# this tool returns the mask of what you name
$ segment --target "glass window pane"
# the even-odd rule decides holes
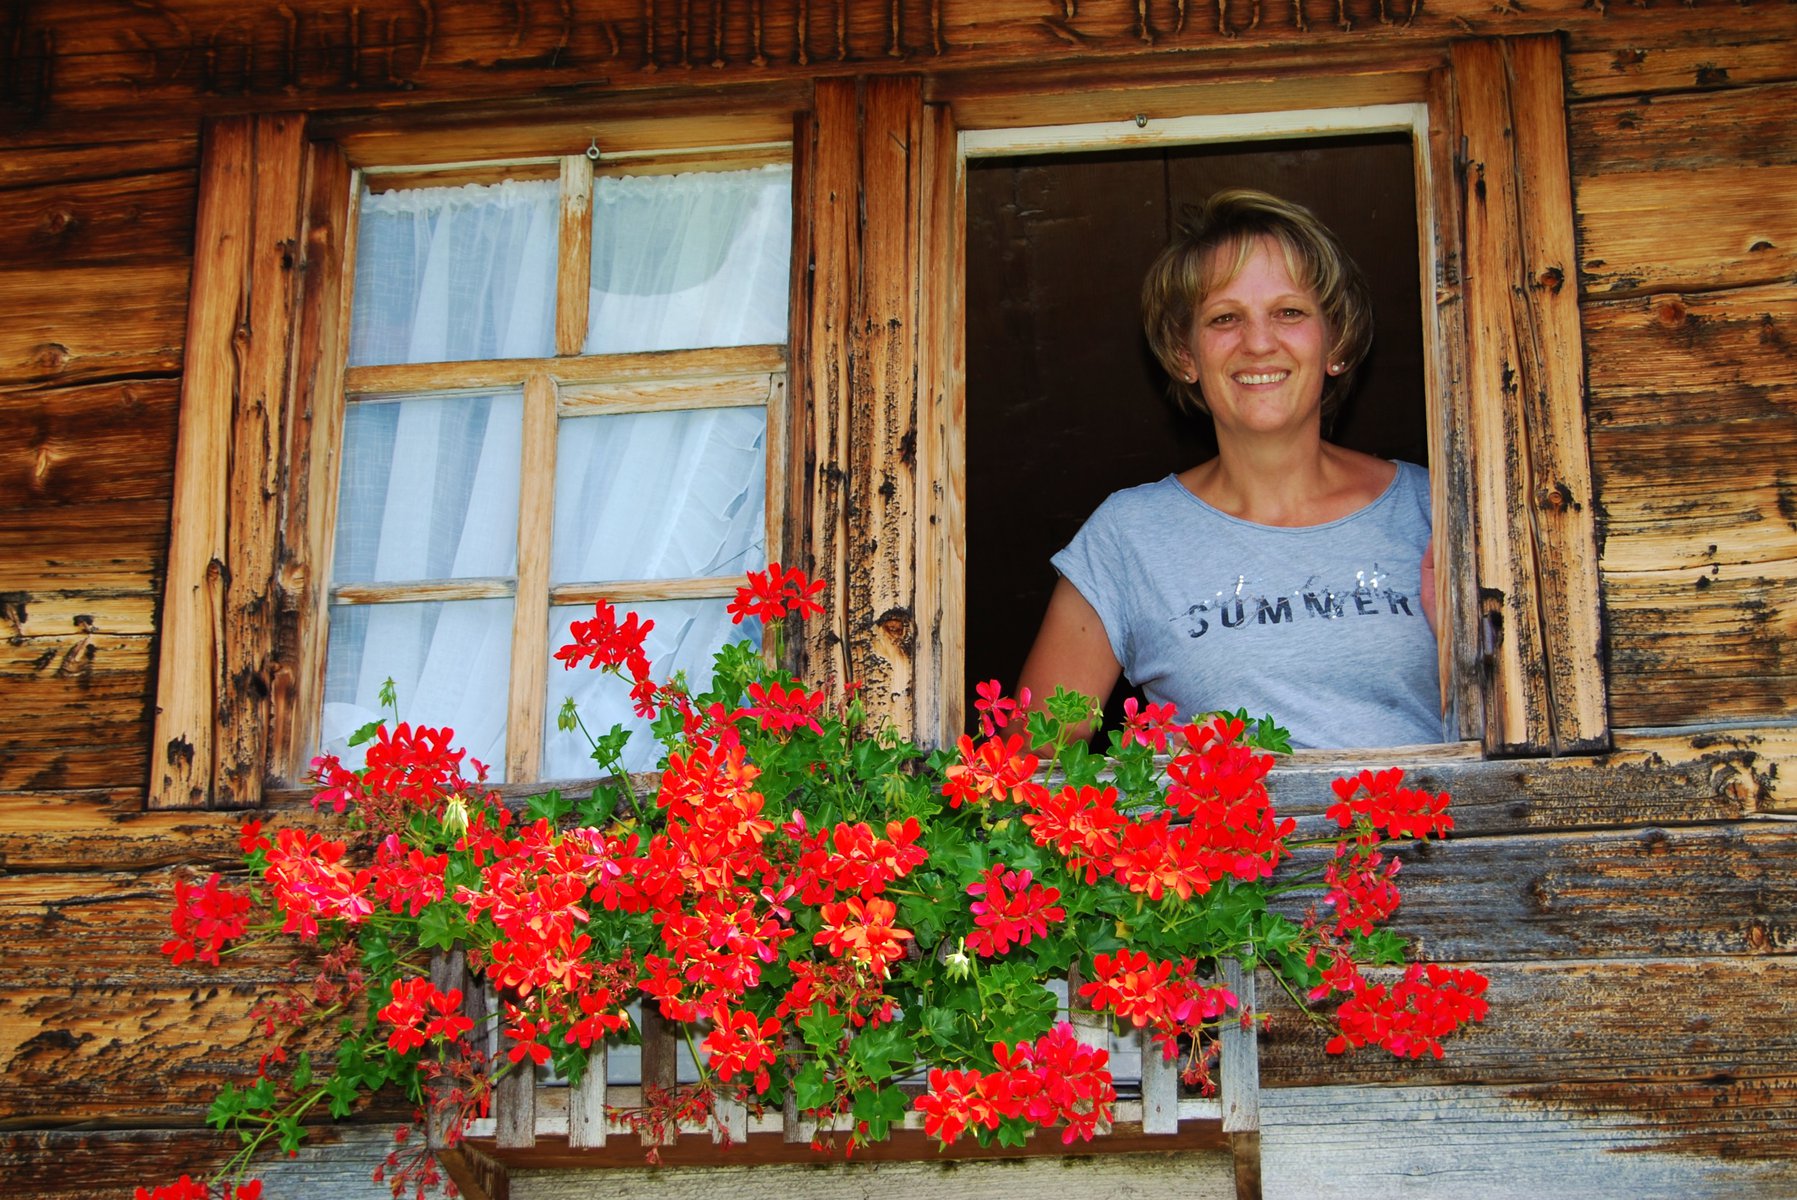
[[[766,410],[759,407],[563,418],[558,431],[556,492],[551,572],[554,583],[738,574],[765,565]]]
[[[521,450],[522,394],[513,392],[352,403],[345,414],[333,574],[333,582],[399,582],[435,579],[512,576],[515,572]]]
[[[347,748],[347,738],[366,723],[393,716],[378,708],[378,695],[384,679],[394,680],[400,717],[411,724],[454,728],[456,744],[489,767],[491,780],[503,778],[513,602],[509,599],[484,600],[331,606],[325,704],[319,733],[323,752],[336,753],[347,766],[361,766],[364,750]],[[464,772],[473,779],[474,767],[464,758]]]
[[[559,731],[554,718],[565,697],[572,697],[588,730],[597,736],[620,724],[634,732],[624,754],[626,768],[634,772],[654,769],[663,752],[644,721],[634,714],[627,681],[585,665],[570,669],[553,659],[554,651],[571,641],[570,623],[592,617],[592,605],[551,607],[550,618],[548,703],[542,773],[548,779],[590,778],[599,773],[581,733]],[[726,611],[729,600],[718,598],[641,603],[618,607],[620,619],[626,611],[636,611],[642,620],[655,622],[644,643],[655,680],[666,680],[681,671],[694,695],[710,687],[713,673],[713,654],[725,643],[742,639],[760,645],[761,626],[752,619],[736,626]]]
[[[594,186],[591,290],[586,353],[604,353],[786,343],[791,213],[791,169],[785,165],[752,170],[649,176],[601,177]]]
[[[554,311],[559,223],[559,184],[537,179],[496,184],[392,190],[378,195],[363,191],[359,213],[349,361],[351,365],[449,361],[547,356],[554,353]]]

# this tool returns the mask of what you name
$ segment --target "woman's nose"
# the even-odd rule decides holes
[[[1264,316],[1250,316],[1243,321],[1243,344],[1246,349],[1257,352],[1271,350],[1277,346],[1272,322]]]

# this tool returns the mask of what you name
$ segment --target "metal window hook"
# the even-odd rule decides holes
[[[589,147],[585,151],[585,156],[595,163],[599,161],[601,157],[601,153],[596,141],[596,135],[590,139]]]

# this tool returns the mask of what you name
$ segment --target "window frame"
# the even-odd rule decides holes
[[[1437,61],[1368,76],[1352,62],[1316,61],[1275,89],[1256,79],[1191,84],[1156,76],[1125,86],[1112,74],[1084,89],[1061,77],[1036,94],[1017,80],[946,79],[930,97],[951,113],[957,152],[953,271],[964,277],[965,200],[960,194],[966,156],[1124,148],[1162,143],[1404,130],[1414,139],[1426,356],[1444,694],[1463,740],[1429,754],[1499,757],[1602,752],[1609,745],[1594,513],[1591,492],[1561,45],[1553,35],[1454,42]],[[962,731],[959,693],[941,703],[941,724],[924,733],[945,745]],[[949,593],[966,586],[961,560],[954,548],[937,546]],[[947,332],[954,368],[964,361],[965,322],[957,311]],[[965,477],[965,449],[955,432],[944,439],[951,477]],[[952,411],[965,412],[964,379],[953,369]],[[958,658],[964,631],[954,626],[946,636],[949,658]],[[945,542],[959,543],[958,513],[949,513]]]
[[[340,436],[348,388],[364,393],[425,383],[450,391],[495,387],[491,377],[517,375],[547,420],[526,421],[524,461],[553,463],[556,422],[562,409],[642,410],[655,404],[574,397],[655,378],[701,384],[759,373],[765,380],[768,559],[786,556],[792,411],[786,383],[798,310],[789,308],[787,345],[614,355],[584,354],[588,219],[566,252],[571,217],[588,215],[593,169],[584,147],[606,140],[602,163],[624,162],[629,173],[661,173],[695,165],[731,167],[789,158],[794,117],[790,97],[781,93],[728,119],[678,104],[656,117],[627,111],[543,128],[505,124],[425,130],[407,138],[387,126],[310,129],[299,115],[229,117],[208,122],[203,135],[201,186],[168,573],[165,583],[149,808],[231,808],[259,804],[266,788],[298,785],[314,752],[323,696]],[[468,177],[496,165],[551,164],[562,182],[555,356],[544,359],[349,368],[346,359],[357,203],[364,172]],[[619,602],[730,596],[735,578],[548,587],[548,542],[529,564],[521,543],[508,714],[525,713],[526,729],[507,727],[507,778],[535,784],[547,706],[547,692],[549,607],[606,596]],[[523,506],[548,513],[554,482],[548,471],[522,471]],[[544,650],[520,660],[518,646],[528,641]],[[541,148],[558,142],[568,153],[544,156]],[[541,615],[544,636],[525,634]]]

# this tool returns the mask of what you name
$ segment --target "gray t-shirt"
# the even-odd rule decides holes
[[[1322,525],[1296,528],[1262,526],[1224,514],[1192,494],[1174,477],[1114,493],[1052,562],[1098,612],[1123,673],[1155,703],[1174,703],[1182,717],[1244,706],[1252,716],[1267,713],[1291,731],[1294,748],[1368,747],[1433,743],[1442,740],[1436,642],[1419,603],[1421,554],[1430,537],[1428,474],[1419,466],[1401,462],[1394,481],[1374,502],[1350,515]]]

